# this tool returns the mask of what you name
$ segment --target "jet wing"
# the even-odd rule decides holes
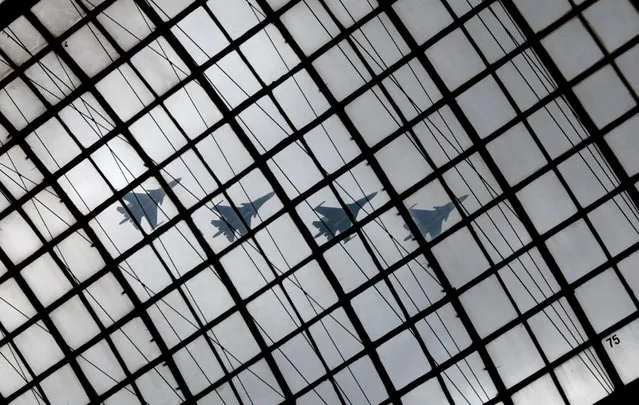
[[[150,224],[153,228],[157,227],[158,223],[157,224],[158,205],[153,201],[149,201],[149,204],[148,204],[142,208],[146,217]]]
[[[330,222],[331,219],[336,219],[344,215],[345,215],[343,208],[323,206],[321,205],[313,209],[317,212],[317,213],[324,217],[328,219],[330,221],[323,221],[326,222]]]
[[[215,205],[214,207],[218,214],[220,219],[211,220],[211,224],[217,228],[218,232],[212,237],[216,237],[220,235],[224,235],[230,243],[236,239],[236,232],[240,232],[241,235],[245,231],[236,213],[231,206],[221,205]],[[237,225],[242,229],[234,229]]]
[[[332,239],[334,232],[333,233],[329,227],[329,224],[323,221],[317,221],[313,221],[312,224],[319,232],[313,237],[316,238],[323,235],[329,240]]]
[[[212,220],[211,223],[214,226],[218,229],[218,232],[213,236],[214,238],[220,235],[224,235],[227,239],[229,242],[233,242],[235,239],[235,233],[231,228],[225,221],[221,220]]]
[[[244,234],[247,230],[243,223],[242,224],[242,219],[238,216],[231,206],[219,205],[215,207],[220,217],[221,222],[224,223],[231,233],[239,232],[240,234]],[[250,217],[246,219],[250,227]]]
[[[120,224],[127,222],[132,222],[134,226],[139,228],[141,223],[141,219],[143,215],[140,209],[136,209],[136,207],[131,204],[125,204],[131,210],[133,218],[129,213],[124,207],[116,207],[117,211],[123,214],[123,219]]]
[[[341,221],[337,224],[333,224],[331,228],[334,234],[342,233],[343,232],[350,228],[351,224],[351,222],[347,219],[343,220],[345,221]]]
[[[124,200],[127,207],[132,212],[133,219],[127,210],[122,207],[117,208],[118,211],[123,214],[124,218],[119,224],[129,221],[133,222],[136,227],[141,226],[142,217],[146,214],[142,208],[142,203],[146,197],[148,196],[132,192],[131,192],[126,194],[121,198]]]
[[[140,206],[143,200],[146,196],[146,194],[142,194],[133,192],[129,192],[122,197],[123,200],[129,203],[134,207],[136,206]]]
[[[153,228],[157,227],[158,205],[158,201],[154,199],[152,195],[145,193],[144,194],[131,192],[122,197],[128,203],[127,205],[133,214],[133,219],[136,221],[136,225],[141,226],[142,217],[146,217],[150,224]],[[130,218],[128,214],[125,210],[120,211],[120,212],[124,211],[125,219]]]
[[[334,209],[339,211],[339,212],[330,216],[324,216],[321,221],[315,221],[311,224],[318,229],[319,233],[315,237],[323,235],[328,239],[332,239],[336,235],[345,231],[351,226],[351,222],[345,216],[343,210],[339,209]]]
[[[162,203],[164,198],[166,194],[164,190],[160,188],[161,189],[157,189],[149,190],[147,193],[152,200],[158,205]]]
[[[438,217],[436,210],[427,210],[417,209],[411,208],[410,211],[412,216],[422,235],[430,234],[431,238],[438,236],[441,232],[443,218]]]
[[[430,234],[431,238],[435,238],[437,236],[441,233],[444,219],[442,216],[437,214],[437,211],[433,210],[424,210],[412,209],[413,216],[417,223],[418,227],[423,235]]]
[[[215,210],[217,211],[222,218],[233,218],[237,217],[237,216],[235,212],[232,208],[233,207],[222,205],[214,205]]]
[[[425,226],[427,231],[430,235],[432,239],[436,237],[441,233],[442,229],[443,222],[443,218],[439,218],[441,219],[435,219]]]

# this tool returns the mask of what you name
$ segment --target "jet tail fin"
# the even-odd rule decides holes
[[[324,222],[320,221],[316,221],[312,222],[312,225],[317,228],[319,232],[313,237],[316,238],[322,235],[326,235],[329,239],[331,234],[328,228]]]
[[[120,225],[126,222],[132,222],[131,218],[128,212],[125,208],[121,207],[116,207],[117,211],[121,213],[124,217],[120,223],[119,223]]]

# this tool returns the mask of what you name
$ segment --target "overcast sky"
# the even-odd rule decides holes
[[[639,367],[632,361],[639,347],[637,253],[639,217],[634,193],[620,192],[619,174],[589,138],[599,128],[629,181],[636,181],[638,58],[636,9],[626,0],[589,1],[580,19],[568,1],[513,2],[532,30],[543,34],[541,44],[588,117],[580,121],[571,103],[553,96],[557,84],[534,49],[520,50],[525,36],[499,3],[486,7],[476,16],[467,13],[481,1],[399,0],[387,14],[373,0],[207,1],[207,9],[185,1],[163,0],[140,6],[131,0],[81,2],[87,11],[99,6],[97,18],[87,22],[83,8],[69,0],[44,0],[0,34],[0,192],[0,394],[18,404],[86,404],[94,397],[104,404],[179,404],[194,396],[199,404],[279,403],[292,394],[303,404],[381,403],[389,399],[388,389],[401,390],[403,403],[481,404],[494,399],[502,385],[517,404],[564,404],[560,390],[572,404],[591,404],[609,394],[617,378],[625,384],[639,377]],[[252,231],[231,240],[219,234],[220,206],[250,207],[252,200],[275,192],[247,221]],[[157,228],[144,217],[140,228],[124,220],[122,209],[136,210],[130,192],[142,197],[153,190],[160,191]],[[317,224],[331,222],[316,206],[332,208],[349,225],[342,208],[376,192],[375,196],[355,208],[356,226],[321,234]],[[53,50],[45,37],[64,37],[62,48]],[[169,22],[172,33],[159,37],[156,26]],[[275,11],[283,24],[264,22]],[[451,201],[456,205],[444,216],[441,209]],[[614,66],[601,61],[613,52]],[[81,84],[90,78],[97,80],[93,88]],[[420,219],[440,215],[422,227]],[[230,381],[224,375],[241,369]]]

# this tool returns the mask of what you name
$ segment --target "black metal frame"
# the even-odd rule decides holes
[[[614,257],[607,252],[607,261],[574,284],[568,283],[545,243],[548,239],[579,218],[586,219],[588,214],[614,196],[625,192],[639,208],[638,176],[629,176],[603,137],[639,111],[637,106],[602,129],[597,128],[573,91],[573,86],[638,43],[639,37],[634,38],[573,79],[566,81],[539,39],[592,5],[596,0],[585,1],[545,29],[535,33],[511,0],[499,0],[524,33],[526,42],[492,65],[484,59],[487,68],[456,90],[450,91],[423,51],[455,29],[465,31],[464,24],[497,1],[487,0],[421,45],[416,42],[393,9],[394,0],[382,0],[379,7],[349,28],[340,27],[341,33],[310,56],[305,55],[279,18],[302,0],[293,0],[275,12],[265,0],[255,0],[267,17],[204,65],[198,65],[170,30],[172,25],[205,2],[197,0],[166,24],[146,1],[134,0],[156,27],[155,32],[128,51],[119,50],[121,64],[160,36],[167,40],[191,72],[188,80],[196,80],[225,117],[156,166],[128,129],[128,125],[146,114],[181,88],[182,83],[156,99],[124,123],[94,86],[113,70],[111,66],[90,79],[64,50],[63,43],[81,24],[91,21],[105,33],[95,17],[114,1],[107,1],[87,12],[82,21],[56,39],[29,10],[36,1],[25,2],[9,0],[0,5],[0,29],[22,14],[49,43],[44,49],[0,81],[0,89],[16,77],[24,77],[24,71],[48,51],[55,51],[83,83],[64,100],[53,106],[40,96],[48,111],[18,132],[2,114],[0,122],[11,134],[11,140],[0,147],[0,155],[18,145],[46,179],[16,200],[0,182],[0,190],[35,231],[35,227],[21,206],[47,187],[51,187],[73,215],[75,223],[50,241],[39,235],[43,246],[19,265],[14,265],[5,253],[0,250],[0,259],[9,271],[0,278],[1,283],[13,277],[39,313],[11,333],[4,330],[0,345],[10,344],[15,337],[39,321],[44,323],[65,355],[65,359],[41,375],[31,373],[32,381],[4,400],[10,401],[33,387],[39,387],[40,382],[65,364],[70,364],[91,401],[97,403],[160,364],[168,366],[186,403],[192,403],[236,376],[261,359],[267,362],[286,399],[298,398],[364,356],[370,357],[388,394],[387,403],[401,403],[401,396],[433,377],[438,379],[448,400],[454,402],[440,374],[456,362],[474,352],[478,353],[499,393],[487,403],[512,404],[511,394],[543,375],[550,373],[563,398],[568,400],[551,370],[592,345],[617,390],[624,386],[601,341],[602,337],[639,318],[638,311],[602,332],[596,333],[574,294],[576,288],[611,267],[621,276],[617,263],[639,249],[637,243]],[[402,200],[434,179],[439,179],[456,164],[476,152],[483,160],[503,191],[500,196],[477,211],[467,215],[443,235],[449,235],[466,226],[500,202],[509,202],[532,238],[531,243],[461,288],[453,288],[431,250],[439,241],[429,242],[422,236]],[[259,168],[269,182],[290,216],[312,252],[310,256],[244,300],[233,284],[219,258],[232,249],[214,253],[190,215],[212,197],[227,195],[228,188],[255,168]],[[369,216],[353,225],[345,234],[358,232],[388,210],[397,210],[420,247],[349,293],[344,291],[323,254],[340,241],[332,240],[319,246],[294,208],[304,200],[362,162],[369,164],[391,200]],[[100,333],[79,348],[78,353],[106,338],[127,377],[101,396],[97,394],[78,365],[75,353],[69,348],[48,315],[72,296],[79,296],[95,321],[97,316],[80,292],[105,274],[113,274],[136,309],[108,327],[101,327]],[[516,186],[510,186],[486,148],[488,143],[541,108],[554,97],[563,97],[574,110],[591,137],[577,145]],[[590,144],[599,148],[620,183],[616,189],[587,207],[579,207],[578,212],[543,235],[538,233],[516,193]],[[540,307],[527,311],[484,338],[480,337],[460,301],[460,296],[501,269],[532,246],[537,248],[562,289]],[[526,321],[560,298],[566,298],[587,335],[587,341],[552,362],[544,358],[545,366],[514,386],[507,389],[486,349],[487,344],[506,331],[522,322],[531,333]],[[533,49],[558,87],[523,113],[509,97],[509,103],[517,110],[517,117],[486,138],[481,139],[455,98],[490,74],[508,97],[508,92],[494,72],[526,49]],[[397,192],[375,157],[375,153],[412,127],[417,122],[444,105],[449,106],[474,145],[404,192]],[[342,101],[336,99],[311,63],[321,55],[380,13],[385,13],[411,50],[405,57]],[[360,95],[376,86],[384,90],[382,79],[415,57],[435,83],[443,98],[410,121],[394,106],[402,121],[400,128],[374,147],[369,147],[343,108]],[[229,108],[203,76],[205,70],[270,23],[277,28],[301,62],[288,73],[257,92],[234,109]],[[404,330],[414,330],[415,323],[447,304],[452,304],[473,343],[441,365],[431,362],[432,370],[401,389],[395,388],[375,349]],[[322,315],[338,308],[344,309],[363,344],[363,351],[293,396],[272,355],[274,350],[319,321]],[[391,273],[420,255],[424,256],[442,284],[446,297],[413,316],[403,313],[408,321],[372,342],[353,308],[351,300],[367,288],[388,278]],[[247,303],[312,260],[316,261],[337,295],[338,302],[273,346],[266,344],[247,308]],[[187,209],[179,200],[161,175],[161,169],[223,124],[230,125],[255,162],[199,203]],[[327,117],[334,114],[340,118],[362,152],[360,156],[295,198],[289,198],[266,163],[272,157],[316,127]],[[259,153],[237,120],[237,114],[301,70],[309,74],[330,106],[326,112],[266,153]],[[172,357],[176,352],[231,315],[237,309],[263,353],[239,367],[199,394],[192,394]],[[166,226],[149,235],[117,258],[113,258],[89,224],[94,216],[149,178],[156,177],[179,212]],[[203,324],[200,331],[171,348],[167,346],[145,310],[210,266],[216,270],[237,306],[208,324]],[[122,133],[148,167],[146,173],[102,203],[88,215],[82,215],[56,181],[65,173],[117,135]],[[84,92],[92,94],[116,125],[114,130],[86,149],[55,173],[50,172],[26,142],[26,136]],[[191,272],[145,302],[140,301],[119,268],[120,264],[143,246],[149,244],[181,220],[185,222],[208,258]],[[52,248],[80,228],[86,232],[107,266],[82,283],[76,283],[71,290],[47,308],[41,305],[19,272],[44,253],[49,253],[62,269],[62,262]],[[108,335],[139,316],[163,354],[132,374],[128,371]],[[257,226],[240,239],[240,244],[274,221],[279,213]],[[635,305],[639,304],[626,282],[620,277]],[[624,85],[631,87],[613,64]],[[9,214],[9,209],[0,214],[0,220]],[[135,384],[131,384],[137,395],[142,396]],[[420,340],[421,349],[429,356],[425,346]],[[37,90],[25,80],[35,94]]]

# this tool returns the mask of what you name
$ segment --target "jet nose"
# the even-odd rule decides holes
[[[275,195],[275,193],[274,192],[270,192],[252,202],[252,204],[255,208],[255,210],[259,209],[263,204]]]
[[[468,195],[467,194],[462,196],[458,199],[458,200],[460,204],[463,203],[464,200],[467,199]]]
[[[359,206],[363,206],[367,203],[369,202],[376,196],[377,192],[373,192],[370,194],[366,195],[363,197],[355,201],[355,205],[356,204]]]

